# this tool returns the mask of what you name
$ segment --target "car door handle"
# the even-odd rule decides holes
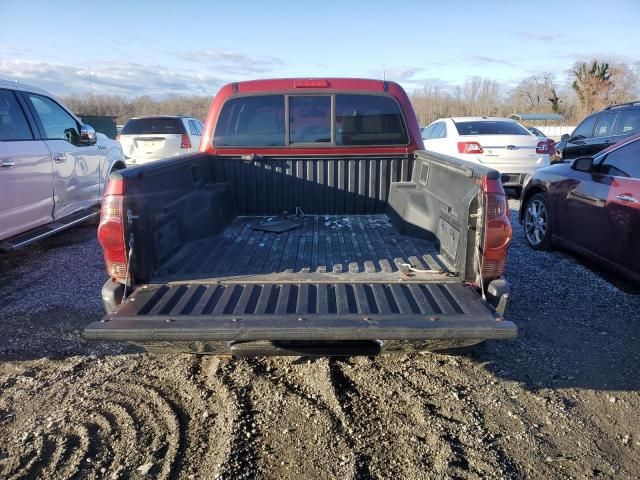
[[[105,145],[99,145],[96,147],[100,150],[106,150],[108,147]]]
[[[66,162],[67,158],[66,153],[55,153],[53,156],[53,161],[56,163],[62,163]]]
[[[640,203],[640,200],[632,195],[628,194],[619,194],[621,195],[617,195],[617,199],[618,199],[625,202],[636,203]]]
[[[15,166],[15,162],[12,160],[6,159],[8,160],[4,160],[0,161],[0,168],[10,168]]]

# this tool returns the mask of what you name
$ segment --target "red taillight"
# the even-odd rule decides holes
[[[549,154],[550,150],[550,146],[548,141],[546,140],[538,142],[536,149],[536,154]]]
[[[188,134],[184,133],[181,136],[181,144],[180,148],[183,149],[188,149],[192,147],[192,145],[189,137]]]
[[[103,250],[106,267],[109,277],[126,281],[127,271],[127,258],[125,240],[123,205],[124,183],[121,179],[113,179],[108,182],[102,203],[100,223],[98,229],[98,238]]]
[[[512,236],[512,228],[509,219],[509,213],[507,200],[504,193],[485,192],[485,235],[483,251],[482,271],[481,274],[483,279],[490,280],[498,277],[504,272],[505,264],[509,246]]]
[[[483,150],[482,146],[477,142],[458,142],[458,152],[462,154],[482,154]]]

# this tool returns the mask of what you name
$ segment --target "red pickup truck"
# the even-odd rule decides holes
[[[511,286],[501,277],[512,233],[507,204],[498,172],[482,166],[424,151],[417,120],[405,91],[393,81],[330,79],[284,79],[242,82],[225,85],[214,99],[207,118],[199,152],[112,173],[105,194],[98,233],[110,278],[101,291],[107,316],[85,328],[88,339],[135,342],[152,351],[174,351],[245,356],[280,355],[371,355],[386,351],[436,350],[517,336],[517,327],[503,316]]]

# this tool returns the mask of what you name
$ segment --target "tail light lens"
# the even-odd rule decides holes
[[[485,193],[486,216],[485,219],[485,236],[481,274],[483,279],[490,280],[499,277],[504,271],[506,259],[512,236],[512,228],[509,219],[509,214],[508,205],[506,197],[503,193]]]
[[[536,154],[549,154],[550,150],[550,146],[548,141],[546,140],[538,142],[536,149]]]
[[[109,276],[117,280],[121,280],[126,281],[127,271],[127,262],[125,238],[123,204],[124,184],[121,179],[111,179],[107,185],[102,203],[100,223],[98,229],[98,240],[102,247],[107,271]]]
[[[188,134],[184,133],[181,136],[181,144],[180,148],[183,149],[187,149],[192,148],[192,145],[189,137]]]
[[[483,150],[482,146],[477,142],[458,142],[458,152],[462,154],[482,154]]]

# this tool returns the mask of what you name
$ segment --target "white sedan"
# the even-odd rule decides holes
[[[457,158],[482,164],[499,171],[502,175],[503,185],[511,187],[521,187],[527,174],[550,164],[549,142],[540,139],[514,120],[497,117],[456,117],[438,119],[423,130],[422,135],[424,141],[425,149]]]

